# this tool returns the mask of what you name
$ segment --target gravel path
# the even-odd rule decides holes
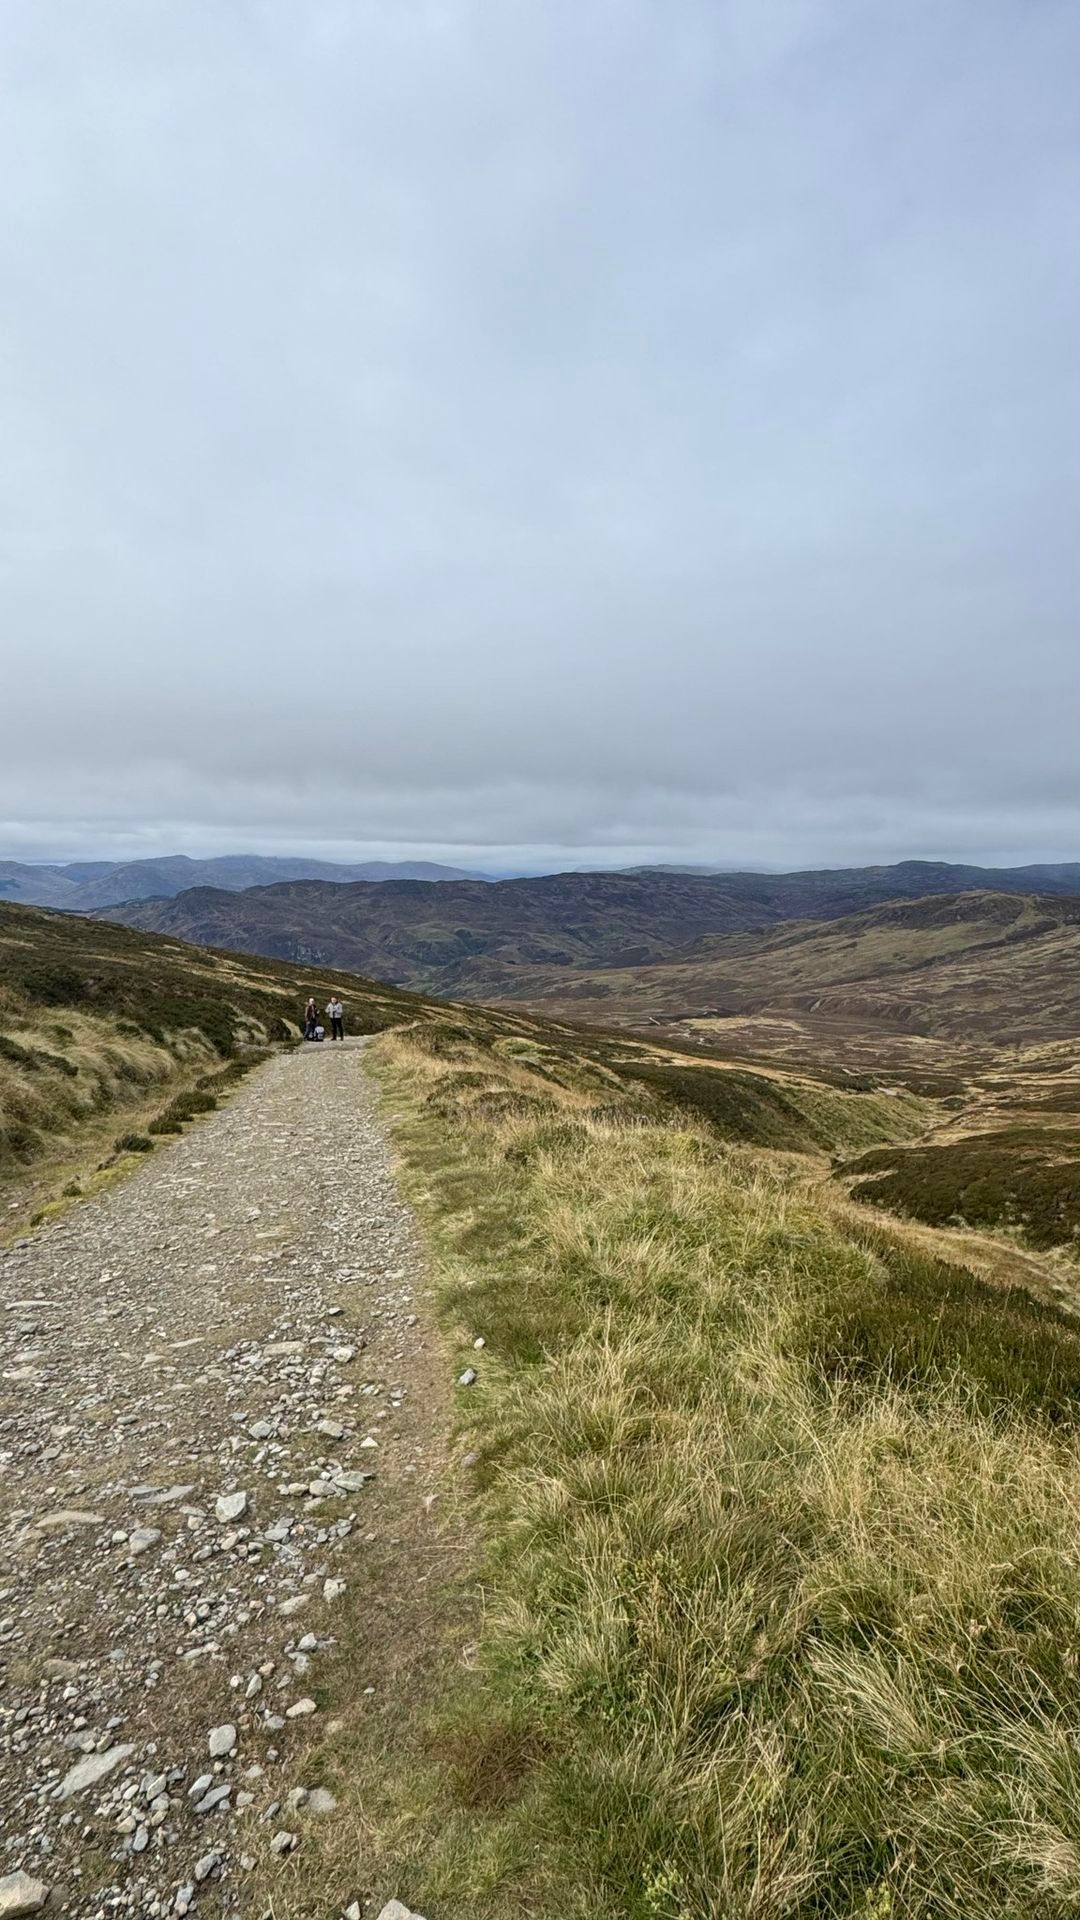
[[[35,1911],[28,1880],[49,1889],[47,1911],[81,1916],[246,1913],[244,1879],[264,1857],[303,1845],[305,1821],[333,1811],[332,1795],[289,1786],[317,1713],[319,1655],[334,1643],[335,1603],[363,1572],[368,1531],[397,1489],[419,1503],[441,1467],[445,1441],[423,1389],[431,1348],[412,1306],[422,1266],[411,1218],[396,1193],[363,1059],[362,1041],[280,1055],[250,1078],[227,1104],[116,1186],[0,1256],[0,1916]]]

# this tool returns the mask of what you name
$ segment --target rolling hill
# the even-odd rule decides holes
[[[153,932],[298,962],[349,968],[411,988],[459,998],[521,998],[526,974],[566,978],[597,968],[636,968],[674,959],[703,937],[753,932],[797,920],[832,920],[885,903],[976,889],[1010,895],[1032,893],[1031,870],[973,868],[907,861],[897,866],[790,874],[570,873],[504,881],[391,882],[360,886],[304,881],[234,892],[199,887],[173,897],[109,909],[107,916]],[[1080,866],[1046,870],[1039,891],[1064,898],[1080,898]]]
[[[982,891],[885,905],[841,919],[700,940],[675,960],[644,967],[595,969],[567,981],[551,974],[521,975],[521,999],[573,1017],[629,1026],[672,1022],[727,1036],[748,1015],[786,1021],[823,1041],[859,1031],[883,1040],[890,1035],[1027,1046],[1075,1036],[1080,1026],[1080,898],[1009,895]]]
[[[428,862],[370,862],[343,864],[311,859],[239,855],[200,860],[177,855],[131,862],[74,862],[51,866],[0,860],[0,899],[78,912],[90,912],[119,903],[153,897],[170,897],[186,889],[205,886],[233,890],[299,879],[319,878],[336,882],[383,881],[402,877],[435,881],[470,878],[464,870]]]
[[[681,960],[648,968],[595,970],[570,982],[534,976],[525,1004],[545,1013],[663,1034],[672,1044],[817,1073],[829,1070],[868,1086],[903,1086],[942,1098],[940,1117],[922,1141],[885,1145],[837,1162],[836,1175],[858,1199],[938,1228],[984,1228],[1028,1246],[1075,1249],[1080,1240],[1080,900],[981,893],[892,904],[834,921],[701,941]]]

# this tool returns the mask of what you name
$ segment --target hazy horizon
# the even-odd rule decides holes
[[[718,873],[840,871],[859,865],[891,865],[903,862],[952,864],[993,868],[1080,864],[1080,851],[1075,862],[1032,854],[1028,857],[961,858],[942,854],[909,853],[896,856],[895,860],[833,861],[826,859],[801,861],[789,868],[773,863],[701,860],[692,862],[670,855],[663,859],[642,853],[642,858],[615,861],[563,860],[556,854],[533,865],[490,858],[490,850],[478,851],[475,858],[459,858],[446,850],[418,851],[411,849],[376,852],[361,850],[350,855],[329,853],[315,844],[308,848],[242,847],[196,852],[174,849],[151,853],[144,850],[120,856],[88,854],[27,859],[0,846],[0,863],[18,860],[29,866],[58,867],[96,862],[126,864],[144,860],[177,857],[178,852],[193,860],[251,857],[312,860],[345,866],[380,861],[387,864],[424,863],[463,868],[484,878],[528,878],[567,872],[601,871],[619,872],[638,866],[694,866]]]
[[[60,0],[8,11],[0,62],[0,395],[0,621],[8,718],[0,776],[0,840],[12,858],[147,857],[242,850],[529,869],[666,862],[785,869],[929,856],[1004,865],[1073,857],[1080,842],[1080,552],[1075,533],[1080,503],[1080,11],[1065,0],[814,0],[522,0],[512,8],[445,0],[164,8]]]

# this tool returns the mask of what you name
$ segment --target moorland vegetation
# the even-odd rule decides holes
[[[973,1920],[1066,1920],[1080,1905],[1080,1797],[1071,1729],[1079,1723],[1080,1328],[1072,1315],[929,1255],[904,1229],[869,1220],[797,1156],[731,1140],[704,1113],[533,1024],[461,1015],[383,1035],[374,1049],[414,1200],[428,1229],[443,1310],[478,1378],[460,1389],[461,1446],[469,1449],[485,1529],[480,1651],[448,1684],[383,1809],[381,1834],[417,1907],[500,1920],[524,1911],[616,1920]],[[381,1844],[370,1803],[364,1831]]]
[[[1080,1236],[1080,899],[981,893],[890,904],[839,920],[700,941],[682,958],[660,966],[582,972],[569,990],[550,975],[522,981],[522,995],[538,1010],[662,1034],[676,1046],[821,1074],[823,1062],[847,1084],[917,1090],[944,1103],[930,1136],[896,1151],[885,1147],[846,1160],[836,1171],[859,1199],[932,1225],[988,1228],[1036,1247],[1076,1247]]]

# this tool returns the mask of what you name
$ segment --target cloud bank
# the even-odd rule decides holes
[[[0,850],[24,857],[252,849],[386,856],[398,851],[522,866],[661,858],[790,865],[922,854],[1010,860],[1080,854],[1078,561],[1080,14],[1067,0],[513,0],[313,0],[55,3],[9,11],[0,59],[0,627],[7,715],[0,778]]]

